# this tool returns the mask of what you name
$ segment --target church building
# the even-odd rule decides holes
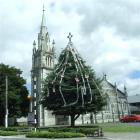
[[[43,86],[43,82],[45,79],[48,73],[53,69],[54,65],[54,61],[55,57],[54,52],[54,43],[55,45],[54,39],[51,43],[50,39],[49,34],[47,30],[46,23],[45,14],[45,10],[43,9],[42,19],[40,28],[40,32],[38,34],[38,39],[37,44],[35,40],[33,43],[33,48],[32,61],[31,80],[31,87],[32,95],[33,99],[31,103],[31,112],[35,111],[37,122],[39,126],[51,125],[51,123],[55,121],[54,118],[55,120],[54,116],[52,116],[50,111],[45,110],[41,104],[40,103],[42,99]],[[35,100],[37,101],[34,101]]]
[[[119,121],[120,117],[125,115],[130,114],[128,99],[127,90],[125,86],[124,85],[124,90],[122,91],[118,89],[116,83],[114,85],[107,80],[107,76],[105,75],[104,74],[102,81],[102,92],[107,98],[107,104],[104,108],[104,110],[97,115],[97,120],[98,118],[99,122],[112,122]]]
[[[55,44],[54,40],[50,40],[49,34],[46,26],[45,11],[43,7],[42,21],[41,22],[40,31],[38,34],[38,40],[33,42],[32,66],[31,73],[31,91],[32,100],[30,106],[30,111],[34,113],[36,120],[35,124],[36,123],[37,123],[39,127],[46,126],[64,124],[68,124],[69,122],[69,117],[67,116],[57,115],[59,116],[52,115],[52,112],[43,107],[40,103],[42,99],[43,87],[43,82],[45,79],[48,73],[52,71],[54,66],[55,58],[54,46]],[[116,85],[117,84],[113,85],[108,81],[105,74],[102,80],[102,86],[103,94],[106,95],[108,103],[104,108],[104,110],[97,114],[90,114],[82,115],[76,120],[76,124],[83,124],[99,122],[110,122],[119,121],[119,118],[124,115],[129,113],[129,107],[127,99],[127,92],[125,87],[124,86],[124,91],[119,90]]]

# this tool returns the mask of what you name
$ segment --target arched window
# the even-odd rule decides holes
[[[46,66],[48,66],[48,57],[46,57]]]
[[[52,57],[51,56],[47,56],[46,59],[46,63],[47,67],[52,67]]]
[[[51,61],[52,63],[51,59],[52,60],[50,56],[50,68],[52,66]]]
[[[109,111],[110,109],[110,99],[107,93],[105,93],[106,99],[107,100],[106,111]]]

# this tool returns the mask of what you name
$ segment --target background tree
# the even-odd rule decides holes
[[[24,78],[22,77],[21,76],[22,72],[21,70],[14,67],[10,67],[9,65],[0,64],[0,124],[2,125],[4,124],[5,110],[5,90],[6,86],[5,81],[5,77],[8,76],[8,109],[9,113],[8,116],[11,117],[17,117],[26,116],[28,112],[29,104],[29,100],[27,99],[28,93],[29,95],[27,88],[25,86],[26,82]]]
[[[97,113],[97,112],[102,110],[102,107],[106,104],[106,100],[105,99],[101,93],[101,90],[100,79],[96,78],[95,72],[91,69],[91,67],[85,65],[85,63],[78,53],[76,49],[73,47],[73,43],[71,42],[71,38],[69,38],[69,42],[66,48],[64,49],[60,55],[58,62],[54,69],[48,76],[46,79],[44,86],[44,94],[42,103],[47,109],[52,110],[54,114],[63,115],[70,115],[71,117],[71,126],[75,126],[75,121],[80,115],[81,114],[85,114],[91,112]]]

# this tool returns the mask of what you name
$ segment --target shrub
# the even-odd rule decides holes
[[[97,129],[99,128],[78,128],[77,127],[76,132],[82,133],[86,135],[94,135],[95,131],[99,130]]]
[[[26,137],[35,138],[66,138],[81,137],[85,137],[85,135],[80,133],[65,132],[61,132],[57,133],[59,132],[53,132],[44,131],[40,132],[31,132],[27,134],[26,133]]]

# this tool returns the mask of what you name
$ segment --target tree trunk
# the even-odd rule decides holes
[[[81,118],[82,120],[82,125],[84,125],[84,118],[83,113]]]
[[[94,123],[93,118],[93,113],[90,113],[90,123],[93,124]]]
[[[75,125],[75,115],[72,114],[71,117],[71,127],[74,127]]]
[[[96,113],[94,114],[95,120],[95,124],[99,123],[97,122],[97,118]]]

